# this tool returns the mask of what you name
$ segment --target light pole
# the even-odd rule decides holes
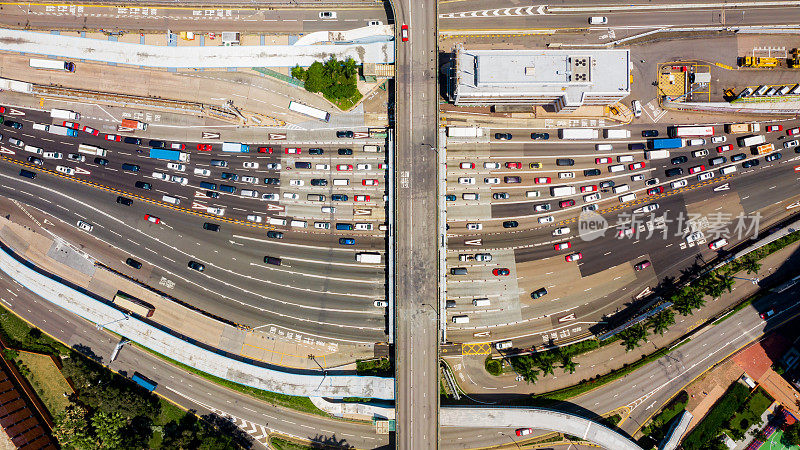
[[[507,437],[515,444],[517,448],[521,448],[519,444],[517,443],[515,439],[508,434],[504,432],[501,432],[499,433]]]
[[[752,284],[757,285],[760,280],[760,278],[758,277],[750,278],[746,278],[734,276],[729,276],[734,279],[738,279],[748,281],[750,281]]]

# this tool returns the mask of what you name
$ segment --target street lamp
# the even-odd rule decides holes
[[[439,314],[439,310],[432,305],[427,303],[421,303],[421,305],[431,307],[434,312],[438,315]]]
[[[508,434],[504,432],[501,432],[499,433],[507,437],[515,444],[517,448],[521,448],[519,444],[517,443],[515,439]]]
[[[729,276],[734,279],[738,279],[742,280],[749,281],[753,284],[756,285],[759,283],[760,279],[759,277],[750,278],[746,278],[734,276]]]

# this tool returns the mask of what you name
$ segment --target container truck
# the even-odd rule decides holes
[[[656,150],[673,149],[682,148],[684,145],[684,141],[679,138],[663,138],[661,139],[653,139],[649,141],[648,146],[651,150]]]
[[[608,139],[625,139],[630,138],[631,135],[630,130],[618,129],[604,129],[604,137]]]
[[[555,197],[559,196],[563,196],[574,195],[576,191],[574,186],[559,186],[551,188],[551,195]]]
[[[64,61],[41,59],[35,59],[31,58],[29,62],[30,67],[39,69],[60,70],[60,71],[75,72],[75,66],[73,62],[68,61]]]
[[[79,145],[78,150],[79,152],[91,155],[95,155],[103,157],[107,156],[107,150],[102,148],[82,143]]]
[[[80,120],[80,114],[69,110],[57,109],[51,109],[50,114],[52,118],[71,120]]]
[[[646,150],[645,153],[645,159],[649,160],[660,159],[665,159],[670,157],[670,153],[669,150]]]
[[[596,139],[599,137],[599,133],[597,129],[583,128],[574,128],[570,129],[559,129],[559,137],[562,139],[567,139],[571,140],[580,139]]]
[[[77,137],[77,130],[71,129],[63,126],[55,125],[49,125],[48,132],[52,134],[64,136],[68,136]]]
[[[366,252],[356,253],[356,261],[359,262],[364,263],[377,264],[381,263],[381,255],[378,253]]]
[[[156,388],[157,384],[151,380],[137,372],[135,372],[131,378],[132,382],[133,381],[145,389],[151,392]]]
[[[669,138],[697,137],[712,136],[714,135],[714,126],[672,126],[667,128]]]
[[[754,133],[760,131],[760,124],[756,123],[740,123],[736,124],[726,124],[725,127],[727,133]]]
[[[224,142],[222,146],[222,152],[240,152],[244,153],[249,152],[249,147],[248,145],[236,142]]]
[[[450,126],[452,127],[447,127],[447,137],[471,138],[475,138],[484,136],[484,129],[476,127],[454,127]]]
[[[139,130],[146,130],[148,125],[148,124],[137,120],[129,119],[122,119],[121,123],[121,127],[129,128]]]
[[[175,150],[159,149],[151,148],[149,154],[150,158],[167,160],[172,161],[189,162],[189,154]]]
[[[752,152],[753,155],[762,155],[770,153],[774,151],[775,149],[773,144],[771,143],[767,143],[769,144],[765,144],[757,146]]]
[[[749,136],[737,138],[737,143],[739,147],[751,147],[756,145],[760,145],[766,143],[766,139],[764,135],[753,135]]]

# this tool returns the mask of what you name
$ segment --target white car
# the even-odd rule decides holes
[[[291,180],[290,181],[290,186],[304,186],[304,181],[302,180],[297,179],[293,179]]]
[[[264,193],[266,194],[262,194],[262,200],[270,200],[275,201],[279,200],[279,195],[275,193]]]
[[[336,19],[337,17],[337,13],[335,12],[328,11],[324,11],[319,13],[319,18],[322,19]]]
[[[500,183],[500,179],[496,177],[493,177],[489,178],[485,178],[484,180],[485,184],[498,184]]]
[[[639,100],[633,100],[632,103],[632,111],[634,115],[634,117],[638,117],[637,118],[641,116],[642,112],[641,104]]]
[[[367,171],[372,169],[371,164],[370,164],[360,163],[362,164],[357,164],[357,170],[365,170]]]
[[[248,169],[258,169],[259,167],[259,163],[257,162],[251,162],[247,161],[249,162],[243,162],[243,168]]]
[[[482,224],[480,223],[467,223],[466,228],[469,230],[482,230]]]
[[[80,154],[73,153],[69,153],[67,156],[68,159],[79,162],[85,162],[85,156]]]
[[[706,156],[709,154],[708,150],[704,149],[700,149],[702,150],[698,150],[692,151],[692,157],[701,157]]]
[[[321,212],[324,213],[335,213],[336,211],[336,207],[330,206],[325,206],[321,207]]]
[[[471,177],[460,177],[458,180],[459,184],[466,185],[474,185],[476,181],[475,178]]]
[[[185,171],[187,167],[183,164],[175,163],[167,163],[167,168],[178,171]]]
[[[560,172],[558,173],[559,179],[563,179],[574,178],[575,176],[574,172]]]
[[[222,216],[223,216],[225,212],[225,208],[211,207],[207,207],[208,214],[209,213],[217,215]]]
[[[711,137],[711,142],[714,143],[723,143],[727,141],[727,137],[725,136],[713,136],[715,137]]]
[[[688,181],[684,179],[684,180],[673,181],[670,185],[672,189],[676,189],[687,186],[688,185]]]
[[[211,173],[209,169],[197,168],[194,169],[194,174],[196,175],[205,176],[209,176],[212,174]]]
[[[164,173],[157,172],[153,172],[152,175],[152,177],[158,179],[166,181],[169,181],[169,175],[168,175]]]
[[[641,181],[644,179],[644,175],[642,174],[638,174],[631,176],[631,180],[634,181]]]
[[[45,152],[41,155],[46,159],[62,159],[63,155],[62,153],[58,152]]]
[[[247,220],[253,222],[257,223],[261,223],[264,221],[263,220],[262,216],[256,215],[254,215],[250,214],[252,215],[247,215]]]
[[[56,167],[56,171],[63,173],[67,175],[74,175],[75,173],[75,169],[70,167],[64,166],[59,166],[61,165],[57,166]]]
[[[296,193],[284,192],[283,194],[283,198],[286,199],[296,200],[299,199],[299,195]]]
[[[685,238],[687,244],[691,244],[695,242],[704,238],[704,234],[700,231],[697,231],[692,233]]]
[[[266,165],[266,169],[271,170],[280,170],[281,168],[281,164],[279,163],[267,163]]]
[[[389,306],[388,302],[381,300],[376,300],[372,303],[375,307],[384,308]]]
[[[259,178],[258,177],[248,176],[242,176],[241,178],[242,182],[256,184],[259,182]]]
[[[553,230],[552,235],[554,236],[558,236],[565,235],[570,233],[570,228],[568,227],[560,227]]]
[[[328,222],[315,222],[314,224],[314,228],[319,229],[330,229],[330,223]]]
[[[542,224],[547,223],[553,223],[554,221],[554,217],[552,216],[544,216],[546,217],[542,217],[538,218],[538,223]]]
[[[601,198],[599,193],[593,193],[584,196],[583,199],[586,203],[591,202],[599,200]]]
[[[79,221],[78,220],[77,225],[79,228],[88,232],[91,232],[93,229],[93,225],[83,221]]]
[[[697,177],[699,181],[704,181],[712,178],[715,176],[713,172],[706,172],[701,174]]]
[[[498,169],[500,168],[500,164],[496,162],[484,162],[483,165],[484,169]]]
[[[326,171],[330,169],[330,166],[327,164],[316,164],[315,166],[315,170],[317,170]]]
[[[706,140],[701,138],[694,138],[692,139],[688,139],[687,144],[687,146],[693,146],[704,145],[706,144]]]
[[[246,197],[257,198],[259,194],[258,191],[252,190],[244,189],[240,191],[240,196]]]
[[[181,185],[187,185],[188,183],[188,179],[184,177],[180,176],[172,176],[171,179],[172,182],[177,183]]]
[[[789,149],[787,148],[792,148],[796,147],[800,145],[800,141],[796,140],[792,140],[784,142],[783,147]]]
[[[646,205],[644,206],[633,210],[634,213],[646,213],[654,211],[659,208],[659,204],[655,203],[653,204]]]

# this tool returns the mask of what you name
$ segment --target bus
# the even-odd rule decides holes
[[[157,387],[157,383],[156,383],[138,372],[134,372],[134,373],[130,379],[145,389],[151,392]]]
[[[560,129],[558,133],[561,139],[597,139],[599,136],[599,132],[597,129],[583,128],[573,128],[571,129]]]
[[[741,137],[737,138],[737,144],[741,147],[751,147],[757,145],[763,144],[767,141],[764,135],[749,135],[751,136]]]
[[[674,126],[672,127],[668,127],[668,133],[669,137],[674,138],[678,138],[700,136],[714,136],[714,126]]]
[[[73,62],[67,61],[63,61],[40,59],[35,59],[31,58],[29,61],[30,67],[40,69],[58,70],[70,72],[75,72],[75,66]]]
[[[320,109],[314,108],[294,101],[290,101],[289,106],[289,110],[315,118],[323,121],[328,122],[330,118],[330,114],[327,112]]]
[[[130,312],[135,313],[143,317],[150,317],[154,314],[155,307],[151,304],[121,291],[118,291],[113,299],[113,303]]]

